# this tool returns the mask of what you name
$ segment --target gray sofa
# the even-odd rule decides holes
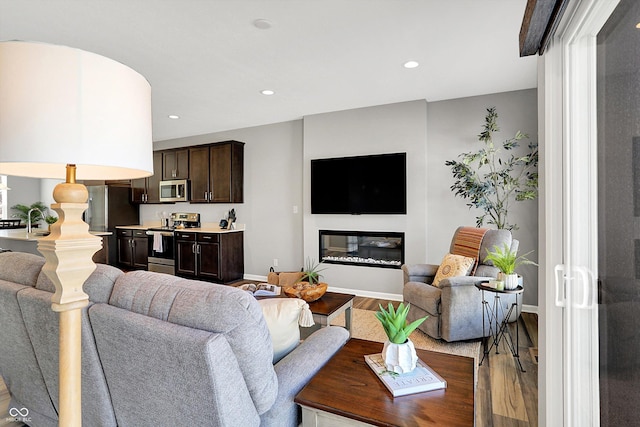
[[[183,279],[163,274],[141,271],[125,273],[108,265],[100,265],[83,286],[91,301],[82,314],[82,392],[83,426],[100,426],[296,426],[300,423],[299,410],[292,398],[348,339],[348,331],[339,327],[327,327],[316,332],[275,365],[270,337],[260,306],[249,293],[232,287]],[[58,316],[50,308],[50,300],[54,287],[41,269],[45,259],[31,254],[8,252],[0,255],[0,372],[11,394],[10,408],[28,408],[29,426],[56,426],[58,406]]]
[[[411,305],[407,318],[410,322],[422,317],[429,316],[418,328],[435,339],[443,339],[449,342],[481,338],[483,334],[483,315],[482,292],[476,288],[475,284],[483,280],[489,280],[496,277],[499,270],[481,256],[474,276],[453,277],[442,280],[437,288],[431,285],[437,272],[439,265],[429,264],[402,265],[404,283],[403,290],[403,301]],[[490,230],[485,234],[480,247],[480,254],[487,254],[487,250],[493,250],[495,245],[501,246],[506,243],[513,251],[517,251],[519,244],[518,240],[513,239],[510,231],[502,229],[500,230]],[[505,312],[516,300],[514,295],[500,294],[500,300]],[[522,305],[522,298],[518,298],[518,304],[508,321],[515,321],[520,316]],[[493,304],[494,293],[485,292],[485,299]],[[450,244],[450,252],[454,251],[455,233]],[[484,335],[488,337],[489,331],[487,326]],[[485,321],[488,326],[489,317],[485,315]]]

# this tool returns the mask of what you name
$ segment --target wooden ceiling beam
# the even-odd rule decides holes
[[[568,0],[528,0],[527,3],[521,27],[519,40],[520,42],[520,57],[532,55],[537,53],[542,54],[555,30],[565,8]]]

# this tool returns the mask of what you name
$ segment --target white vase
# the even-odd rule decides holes
[[[387,370],[401,374],[411,372],[416,366],[418,360],[414,345],[411,340],[407,340],[404,344],[394,344],[387,340],[384,344],[382,355]]]
[[[514,273],[515,274],[505,274],[504,277],[504,286],[505,290],[513,290],[517,288],[519,284],[519,282],[518,275]]]

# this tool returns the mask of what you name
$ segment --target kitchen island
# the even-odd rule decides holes
[[[34,228],[32,233],[28,233],[24,227],[19,229],[0,229],[0,249],[9,250],[16,252],[23,252],[35,254],[41,256],[43,255],[37,249],[37,241],[49,234],[47,230]],[[110,232],[102,232],[90,231],[91,234],[102,237],[103,248],[94,255],[93,260],[97,263],[108,263],[107,255],[108,251],[108,241],[105,237],[114,234]]]

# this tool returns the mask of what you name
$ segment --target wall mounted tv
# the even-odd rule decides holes
[[[385,154],[335,158],[317,159],[311,160],[311,214],[406,214],[406,153]]]

